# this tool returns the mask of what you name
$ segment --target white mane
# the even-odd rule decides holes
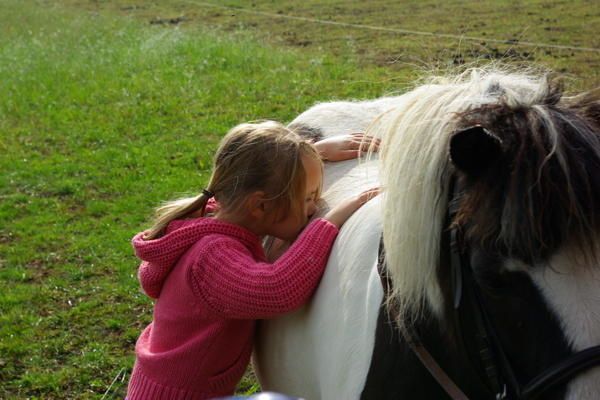
[[[387,264],[393,287],[392,299],[396,301],[402,315],[421,317],[424,306],[429,305],[439,317],[442,310],[441,290],[436,280],[436,269],[439,261],[441,231],[446,211],[449,178],[453,168],[449,161],[448,148],[450,136],[454,129],[454,118],[457,114],[485,104],[496,103],[500,98],[509,105],[513,106],[530,104],[544,95],[548,89],[546,79],[540,76],[509,73],[496,70],[473,69],[451,79],[438,78],[435,84],[422,86],[404,96],[395,108],[382,115],[370,128],[370,133],[383,138],[381,153],[381,178],[385,191],[383,207],[383,230]]]

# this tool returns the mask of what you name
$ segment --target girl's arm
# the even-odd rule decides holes
[[[378,151],[381,139],[361,133],[353,133],[353,134],[334,136],[319,141],[314,144],[324,161],[340,161],[357,158],[362,154],[370,150],[374,152]]]
[[[325,216],[310,223],[285,253],[275,263],[257,262],[248,248],[236,239],[224,237],[215,238],[205,245],[192,269],[192,287],[198,297],[218,316],[224,318],[253,319],[263,319],[279,315],[296,309],[308,300],[316,288],[323,272],[332,246],[339,229],[356,210],[380,192],[379,188],[374,188],[346,199],[330,210]]]
[[[208,245],[193,268],[192,277],[194,291],[215,314],[224,318],[251,319],[262,319],[276,316],[293,310],[304,304],[310,297],[316,288],[324,270],[332,244],[338,232],[338,228],[333,224],[323,219],[317,219],[307,226],[298,238],[282,256],[275,263],[256,262],[247,248],[239,242],[228,238],[217,239]]]

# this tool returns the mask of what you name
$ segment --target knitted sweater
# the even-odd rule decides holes
[[[242,227],[210,218],[199,218],[190,220],[172,222],[163,237],[153,240],[144,240],[141,233],[135,236],[132,241],[137,255],[142,261],[138,274],[143,289],[150,296],[157,299],[154,309],[153,322],[143,331],[136,344],[136,360],[129,384],[127,396],[128,400],[175,399],[208,399],[232,394],[248,365],[252,349],[256,320],[273,317],[296,309],[308,300],[318,284],[338,229],[326,220],[318,219],[309,224],[286,252],[274,264],[267,263],[259,237]]]

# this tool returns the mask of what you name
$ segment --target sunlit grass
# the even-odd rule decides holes
[[[101,16],[11,0],[0,4],[0,192],[0,399],[31,398],[49,399],[101,398],[109,388],[106,398],[123,398],[132,363],[135,339],[151,317],[152,304],[139,290],[135,275],[137,264],[128,242],[136,231],[145,227],[153,208],[162,201],[187,192],[197,192],[208,177],[211,155],[220,137],[235,123],[264,117],[287,121],[316,101],[337,97],[374,97],[389,88],[376,77],[361,74],[354,65],[312,54],[303,55],[270,48],[249,40],[202,31],[144,25],[132,19]],[[251,377],[240,388],[241,393],[257,390]]]
[[[64,0],[60,2],[3,0],[0,7],[0,263],[0,399],[48,399],[123,398],[133,362],[133,346],[141,330],[151,319],[152,304],[139,290],[135,275],[137,264],[128,242],[133,234],[146,226],[153,208],[164,200],[199,190],[208,177],[212,153],[221,135],[238,122],[266,118],[288,121],[315,102],[336,98],[370,98],[404,87],[423,69],[451,67],[463,60],[508,54],[511,46],[369,32],[247,14],[237,15],[182,2]],[[257,2],[256,9],[364,24],[471,35],[598,47],[594,24],[598,19],[587,2],[561,3],[536,2],[522,3],[449,2],[433,7],[431,1],[385,3],[316,1]],[[571,84],[588,87],[598,81],[598,55],[593,53],[513,47],[518,61],[537,62],[581,79]],[[181,26],[147,24],[152,18],[184,15],[188,18]],[[239,386],[239,393],[250,393],[258,389],[252,373]],[[294,53],[264,43],[297,47]],[[225,4],[248,6],[245,2],[230,0]],[[206,31],[208,24],[220,27],[218,31]],[[116,17],[109,14],[129,14],[133,17]],[[70,5],[67,11],[54,3]]]

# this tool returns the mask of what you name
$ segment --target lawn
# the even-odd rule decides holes
[[[41,7],[16,1],[0,2],[0,121],[1,127],[0,238],[0,398],[101,398],[116,378],[106,398],[122,398],[132,362],[133,346],[141,328],[150,321],[152,303],[140,292],[135,276],[137,264],[128,241],[136,231],[146,227],[155,206],[171,197],[199,191],[207,179],[213,150],[219,138],[235,123],[264,117],[286,121],[319,99],[333,97],[374,96],[386,90],[386,83],[369,83],[351,64],[337,65],[328,56],[303,57],[288,51],[263,46],[243,38],[195,29],[181,30],[145,24],[132,18],[101,16],[53,7]]]
[[[377,75],[395,81],[397,86],[404,87],[406,80],[428,71],[452,68],[478,61],[490,61],[501,60],[524,64],[536,63],[547,67],[565,77],[567,87],[580,89],[600,86],[600,10],[596,0],[534,0],[524,1],[502,0],[468,1],[410,0],[395,1],[381,0],[304,0],[252,0],[168,0],[164,1],[132,0],[59,0],[62,4],[94,13],[118,14],[138,19],[146,23],[188,27],[204,26],[238,34],[250,35],[261,41],[306,52],[319,52],[335,56],[338,61],[349,61],[363,70],[378,70]]]
[[[220,137],[232,126],[243,121],[265,118],[287,121],[317,101],[339,98],[369,98],[404,89],[423,71],[457,66],[457,42],[444,49],[445,40],[427,44],[424,36],[405,44],[409,38],[337,27],[321,28],[299,21],[266,25],[263,17],[199,7],[191,2],[166,2],[65,0],[60,2],[3,0],[0,4],[0,344],[0,399],[122,399],[133,362],[133,347],[139,332],[151,319],[152,302],[140,292],[135,276],[137,264],[129,243],[131,236],[148,225],[153,209],[163,201],[187,193],[197,193],[208,177],[212,154]],[[570,88],[598,86],[599,53],[535,49],[526,57],[520,47],[512,52],[512,62],[534,61],[565,73]],[[334,15],[347,22],[392,25],[397,22],[378,20],[392,11],[386,3],[350,2],[336,13],[334,2],[308,2],[301,6],[289,1],[279,4],[280,11],[319,17]],[[599,11],[588,3],[589,12],[575,6],[574,17],[547,16],[563,31],[527,39],[599,48],[597,34]],[[239,393],[251,392],[257,388],[250,373],[240,386]],[[463,47],[464,63],[472,60],[478,45]],[[272,2],[257,1],[253,7],[265,11]],[[416,3],[407,2],[415,14],[427,12]],[[425,26],[413,25],[410,29],[433,29],[431,20]],[[463,30],[472,36],[482,33],[470,30],[474,19]],[[497,25],[512,22],[492,21],[494,35],[498,35]],[[431,12],[440,25],[443,11]],[[586,21],[585,28],[575,23],[578,15]],[[246,5],[242,1],[226,3],[237,7]]]

